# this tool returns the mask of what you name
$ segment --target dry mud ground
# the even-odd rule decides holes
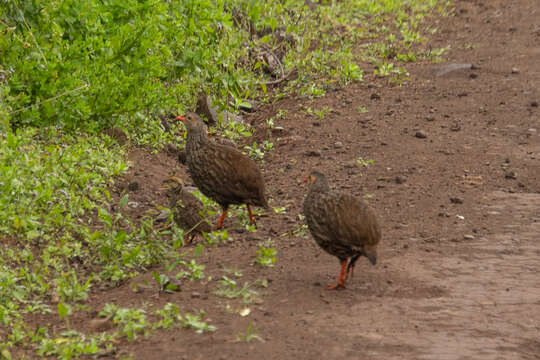
[[[266,119],[285,109],[288,113],[276,123],[284,129],[273,133],[275,150],[265,156],[264,175],[273,206],[287,206],[286,215],[268,214],[259,218],[259,230],[255,233],[240,233],[236,217],[225,222],[234,241],[208,250],[198,261],[206,265],[205,274],[219,280],[227,267],[243,271],[241,282],[264,278],[270,282],[269,288],[260,289],[260,300],[249,305],[251,312],[246,318],[232,311],[243,306],[239,300],[227,300],[215,295],[216,282],[186,282],[179,293],[159,295],[149,272],[118,288],[93,292],[88,304],[98,311],[106,301],[123,306],[161,306],[170,301],[185,311],[204,309],[217,332],[199,335],[188,329],[158,331],[134,341],[118,343],[118,351],[101,358],[170,359],[540,359],[540,19],[540,4],[537,0],[457,1],[457,17],[439,20],[440,33],[433,39],[433,48],[452,44],[444,64],[421,63],[410,66],[411,81],[399,87],[368,75],[364,83],[330,93],[316,100],[289,98],[263,108],[248,118],[258,129],[256,139],[266,138]],[[339,270],[338,260],[319,250],[310,236],[280,236],[301,226],[298,216],[307,189],[297,184],[315,166],[324,170],[335,188],[360,196],[371,193],[370,203],[381,216],[384,234],[377,266],[371,266],[365,259],[359,261],[355,275],[346,291],[327,291],[325,284],[334,282]],[[150,155],[146,150],[134,149],[130,155],[135,167],[126,180],[140,183],[140,189],[130,194],[130,198],[143,204],[142,210],[167,203],[159,188],[171,172],[190,182],[185,167],[165,153]],[[276,267],[267,269],[252,264],[259,243],[271,237],[278,251]],[[263,341],[236,342],[237,335],[246,332],[251,322]],[[474,67],[444,73],[445,64],[470,63]],[[322,120],[306,113],[306,108],[319,109],[332,108]],[[351,166],[358,157],[375,160],[367,169]],[[150,285],[134,293],[133,287],[147,280]],[[78,327],[85,328],[91,320],[79,319]],[[365,63],[366,74],[373,70]],[[369,110],[361,114],[360,105]]]

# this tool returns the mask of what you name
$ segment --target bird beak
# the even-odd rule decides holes
[[[175,120],[184,122],[186,120],[184,116],[179,115],[179,116],[176,117]]]
[[[368,258],[370,262],[372,265],[376,265],[377,259],[376,260],[376,255],[370,255],[372,256],[368,256]]]

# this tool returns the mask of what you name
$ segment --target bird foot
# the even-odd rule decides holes
[[[343,282],[339,282],[335,285],[328,285],[327,289],[330,290],[337,290],[341,288],[346,289],[346,287],[344,283]]]

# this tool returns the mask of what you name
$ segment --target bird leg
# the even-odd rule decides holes
[[[217,228],[218,230],[222,228],[224,220],[225,220],[227,212],[227,209],[224,209],[222,214],[218,221],[217,226]]]
[[[335,285],[330,285],[328,286],[328,290],[338,289],[341,288],[345,289],[346,288],[344,279],[347,266],[347,261],[345,260],[341,262],[341,269],[337,284]]]
[[[347,266],[346,271],[345,279],[346,281],[349,277],[349,274],[351,279],[353,278],[355,264],[358,259],[359,259],[360,255],[354,255],[350,260]]]
[[[251,206],[248,204],[246,204],[246,205],[248,212],[250,220],[250,224],[254,224],[256,225],[255,219],[252,213]]]

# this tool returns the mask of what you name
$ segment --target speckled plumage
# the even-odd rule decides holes
[[[304,213],[308,227],[313,237],[319,246],[328,253],[337,257],[343,265],[350,258],[347,268],[347,273],[352,270],[357,259],[361,256],[366,256],[375,265],[377,255],[376,248],[381,238],[381,232],[377,217],[373,209],[369,207],[367,203],[350,195],[332,191],[324,175],[314,170],[311,175],[310,189],[304,203]]]
[[[204,123],[196,114],[188,113],[184,120],[187,130],[186,157],[189,172],[195,184],[200,190],[204,194],[220,204],[224,211],[232,204],[243,204],[263,207],[267,208],[268,206],[265,196],[265,189],[263,177],[255,162],[232,147],[215,143],[208,139]]]
[[[186,190],[180,182],[178,182],[170,187],[168,192],[169,202],[169,206],[173,213],[174,219],[178,226],[186,231],[191,230],[192,238],[196,233],[207,232],[211,232],[212,230],[211,226],[203,216],[203,204],[193,194]]]

